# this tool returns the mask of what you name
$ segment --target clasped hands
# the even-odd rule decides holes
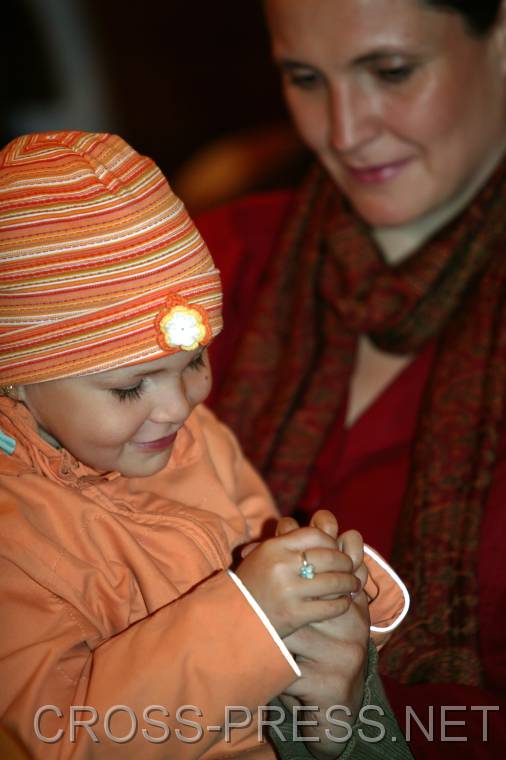
[[[299,712],[299,721],[314,721],[317,725],[303,727],[301,733],[307,740],[307,748],[317,759],[337,758],[345,748],[345,741],[361,707],[366,673],[370,622],[366,595],[363,588],[367,579],[367,571],[363,561],[363,539],[357,531],[347,531],[339,536],[337,520],[328,510],[320,510],[313,515],[309,527],[301,528],[293,518],[280,518],[274,538],[244,547],[237,574],[258,602],[296,660],[302,673],[280,697],[286,708],[292,710],[295,705],[319,708]],[[308,562],[315,567],[316,574],[310,581],[298,574],[304,553]],[[329,713],[340,724],[330,723],[328,710],[334,706],[341,706],[346,709]]]

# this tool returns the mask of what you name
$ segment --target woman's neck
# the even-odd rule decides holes
[[[506,143],[501,143],[500,148],[491,155],[488,161],[481,166],[479,171],[469,183],[456,195],[447,202],[421,217],[404,225],[396,227],[378,227],[373,229],[372,233],[376,242],[381,249],[388,263],[394,265],[399,263],[411,255],[438,230],[442,228],[462,211],[473,197],[486,182],[498,164],[505,152]]]

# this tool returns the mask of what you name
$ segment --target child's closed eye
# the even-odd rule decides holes
[[[192,359],[192,360],[187,366],[188,368],[193,369],[200,369],[200,368],[205,366],[204,356],[204,352],[202,351]]]
[[[141,380],[136,386],[128,388],[116,388],[110,389],[113,394],[121,401],[139,399],[143,392],[143,381]]]

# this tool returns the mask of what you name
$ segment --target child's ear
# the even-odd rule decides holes
[[[20,395],[20,390],[22,386],[7,385],[0,388],[0,394],[11,399],[11,400],[18,401],[23,400]]]

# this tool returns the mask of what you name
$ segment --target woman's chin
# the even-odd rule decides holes
[[[427,209],[404,203],[378,200],[367,201],[351,198],[349,199],[357,214],[363,219],[365,223],[372,227],[400,227],[411,223],[422,217],[427,213]]]

